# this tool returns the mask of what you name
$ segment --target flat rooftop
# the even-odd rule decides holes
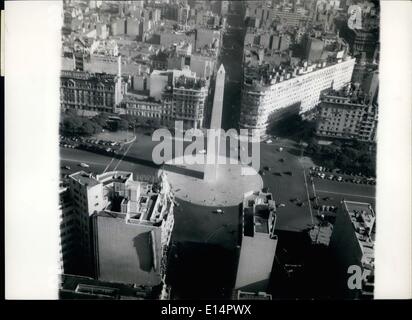
[[[80,171],[71,175],[70,176],[70,177],[82,185],[87,186],[85,187],[90,186],[92,187],[98,185],[100,182],[94,177],[90,174],[84,171]]]
[[[270,230],[269,229],[269,220],[271,212],[275,213],[275,203],[273,197],[271,193],[256,192],[244,198],[243,204],[244,222],[243,228],[244,232],[244,236],[253,237],[255,233],[263,233],[268,234]]]
[[[375,213],[372,208],[371,204],[367,203],[356,202],[350,201],[344,201],[344,205],[349,215],[355,230],[355,233],[362,251],[363,253],[362,262],[365,267],[373,268],[374,262],[374,234],[373,230],[376,217]]]
[[[61,78],[66,78],[82,80],[94,81],[105,82],[112,82],[116,79],[116,75],[104,73],[93,73],[80,71],[76,71],[62,70],[61,73]]]

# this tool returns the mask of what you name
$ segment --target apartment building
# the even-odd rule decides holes
[[[319,63],[310,65],[306,62],[298,66],[293,67],[285,66],[276,66],[266,63],[256,63],[256,58],[245,56],[241,100],[241,104],[240,127],[247,129],[256,129],[261,135],[265,134],[268,126],[271,122],[281,118],[288,112],[303,114],[309,111],[319,103],[322,91],[329,88],[340,89],[350,82],[355,63],[355,59],[348,56],[343,56],[343,52],[337,52],[334,59],[330,59]]]
[[[360,92],[360,90],[354,91],[341,90],[339,91],[332,91],[325,94],[321,97],[321,102],[318,107],[318,111],[316,127],[316,135],[325,138],[354,139],[366,142],[375,142],[376,138],[378,118],[378,104],[372,101],[373,97],[369,94]]]
[[[154,287],[164,284],[166,275],[168,250],[174,223],[174,217],[173,213],[174,201],[170,186],[165,175],[160,175],[157,182],[134,181],[132,172],[107,172],[96,177],[103,187],[105,198],[105,208],[92,216],[94,270],[95,278],[101,281],[106,281]]]
[[[127,93],[127,86],[122,80],[120,74],[116,75],[100,73],[92,73],[80,71],[72,71],[62,70],[60,78],[60,98],[61,108],[63,111],[69,109],[88,112],[91,114],[96,114],[100,112],[107,112],[112,113],[116,111],[116,107],[121,101],[124,93]]]

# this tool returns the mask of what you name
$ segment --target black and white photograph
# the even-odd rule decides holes
[[[382,228],[395,232],[387,220],[399,220],[393,223],[410,224],[410,128],[401,132],[408,141],[404,150],[392,152],[400,134],[381,124],[383,114],[394,113],[403,101],[382,97],[386,84],[406,82],[382,76],[381,57],[385,47],[382,41],[382,0],[255,0],[245,1],[188,0],[97,1],[93,0],[42,1],[54,8],[47,13],[57,26],[50,51],[41,48],[48,40],[30,39],[25,50],[17,41],[14,45],[36,63],[30,52],[58,61],[39,67],[46,82],[51,71],[57,73],[46,105],[28,103],[24,108],[38,108],[38,116],[26,120],[34,126],[22,139],[31,146],[23,156],[35,179],[54,186],[42,190],[41,184],[22,184],[12,173],[22,170],[10,156],[21,144],[10,144],[7,128],[25,116],[23,106],[17,115],[7,116],[9,99],[6,104],[6,264],[12,253],[7,241],[18,247],[13,231],[25,217],[7,218],[9,208],[18,208],[24,192],[47,201],[46,189],[54,191],[54,205],[43,208],[54,217],[36,233],[55,237],[51,244],[55,263],[48,268],[50,286],[55,286],[55,300],[370,300],[381,298],[410,298],[410,287],[398,295],[392,289],[386,296],[376,283],[383,260],[390,264],[390,247],[385,259],[377,259],[377,245],[398,246],[379,238]],[[30,153],[44,155],[52,152],[54,167],[28,165]],[[404,195],[379,191],[396,176]],[[410,226],[405,237],[405,268],[398,266],[400,274],[410,267]],[[37,131],[55,132],[54,141],[37,147]],[[14,41],[8,33],[7,6],[22,8],[26,0],[6,5],[6,41]],[[6,265],[6,280],[20,278],[16,271]],[[8,72],[19,70],[8,67],[6,42],[6,97]],[[410,36],[406,30],[404,47],[411,49]],[[24,92],[14,91],[15,100],[26,99]],[[35,90],[41,84],[26,79]],[[178,312],[170,307],[163,314]],[[392,202],[403,202],[401,210]],[[10,298],[26,299],[15,293]],[[380,148],[384,139],[390,146]],[[393,248],[393,261],[399,258]],[[395,154],[406,154],[406,161]],[[410,74],[411,63],[404,68]],[[16,274],[7,278],[7,270]]]

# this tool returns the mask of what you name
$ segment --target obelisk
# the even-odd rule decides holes
[[[222,113],[223,105],[224,88],[225,82],[225,70],[223,64],[221,64],[217,72],[212,110],[210,129],[208,132],[207,143],[207,151],[205,168],[204,173],[204,180],[210,182],[217,181],[218,164],[219,152],[220,149]]]

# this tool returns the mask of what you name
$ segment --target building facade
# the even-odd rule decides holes
[[[378,105],[368,93],[364,94],[360,94],[356,92],[346,92],[342,91],[333,91],[323,95],[320,103],[318,107],[318,112],[316,126],[316,135],[325,138],[352,139],[367,142],[376,142],[377,127],[378,121]]]
[[[240,127],[247,129],[256,129],[260,135],[265,135],[268,126],[273,119],[281,118],[284,113],[288,112],[288,108],[294,108],[293,112],[297,112],[303,114],[309,111],[319,103],[322,90],[330,88],[339,89],[350,82],[355,62],[355,59],[348,57],[331,62],[324,62],[308,66],[307,62],[301,67],[297,67],[288,69],[281,66],[276,68],[272,68],[268,65],[250,67],[246,64],[244,68],[241,103]]]
[[[162,175],[153,182],[135,181],[131,172],[116,171],[108,172],[95,176],[84,171],[80,171],[69,176],[68,188],[72,207],[70,219],[64,218],[64,228],[68,228],[71,220],[77,229],[70,234],[77,237],[79,248],[78,263],[83,265],[76,274],[94,277],[96,280],[141,285],[153,286],[163,285],[166,276],[167,260],[167,252],[174,223],[173,209],[174,205],[174,198],[166,178]],[[66,230],[61,226],[61,241],[62,246],[68,238],[62,233]],[[162,290],[168,290],[165,286]]]
[[[93,241],[94,273],[97,280],[154,287],[165,283],[167,264],[167,255],[174,223],[173,209],[174,205],[174,198],[165,175],[161,174],[159,182],[146,182],[133,180],[133,174],[124,172],[109,172],[96,176],[103,186],[106,200],[106,205],[104,209],[94,214],[92,218],[93,230]]]
[[[80,237],[79,222],[71,200],[69,188],[66,186],[61,186],[59,192],[59,221],[60,237],[59,241],[60,271],[62,273],[68,273],[72,274],[77,272],[77,263],[79,251],[79,235]]]
[[[114,113],[118,104],[122,101],[123,94],[127,93],[127,86],[122,80],[121,76],[117,75],[93,73],[77,71],[68,71],[62,70],[60,78],[60,98],[61,108],[63,111],[68,109],[88,112],[95,114],[102,112]]]

